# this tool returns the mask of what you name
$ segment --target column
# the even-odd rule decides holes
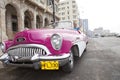
[[[1,37],[0,41],[3,41],[8,39],[7,35],[6,34],[6,23],[5,25],[6,22],[5,17],[5,13],[6,9],[4,8],[0,8],[0,31],[1,29],[0,33],[1,31],[0,35],[1,33],[0,39]]]
[[[24,24],[24,12],[25,4],[25,0],[21,0],[20,3],[21,1],[20,5],[20,9],[19,7],[18,14],[17,13],[18,16],[18,31],[23,31],[25,27]]]
[[[18,13],[18,31],[20,31],[24,30],[24,12],[21,8],[19,15]]]
[[[44,29],[45,25],[45,12],[43,15],[43,26],[42,26]]]
[[[36,9],[33,14],[34,16],[33,17],[32,24],[32,28],[35,29],[36,29]]]

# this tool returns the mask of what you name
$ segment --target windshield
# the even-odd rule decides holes
[[[55,25],[55,29],[73,29],[72,22],[70,21],[62,21],[60,22],[56,22]]]

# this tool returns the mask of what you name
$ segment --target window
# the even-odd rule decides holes
[[[12,30],[16,32],[17,30],[18,32],[17,23],[16,22],[12,22]]]
[[[65,20],[65,17],[62,17],[62,20]]]
[[[44,4],[44,0],[40,0],[41,3]]]
[[[71,7],[75,8],[77,6],[74,5]]]
[[[78,17],[75,15],[73,15],[73,18],[76,19]]]
[[[75,1],[72,1],[72,3],[75,3]]]
[[[59,12],[61,9],[62,8],[58,8]]]
[[[67,9],[69,9],[69,6],[67,6]]]
[[[70,19],[69,15],[68,18],[69,19]]]
[[[44,0],[35,0],[38,2],[44,4]]]
[[[63,13],[62,11],[62,15],[65,15],[64,11]]]
[[[47,0],[47,5],[52,5],[52,0]]]
[[[76,10],[73,10],[73,13],[76,13]]]
[[[61,3],[61,5],[64,5],[64,3]]]
[[[64,8],[66,7],[62,7],[62,10],[66,9]]]
[[[10,16],[12,17],[12,31],[16,31],[14,32],[18,31],[18,29],[17,16],[15,15]]]
[[[69,10],[67,13],[69,14]]]
[[[17,16],[16,15],[12,15],[12,19],[15,20],[17,20]]]

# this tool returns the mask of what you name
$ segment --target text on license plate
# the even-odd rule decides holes
[[[40,61],[42,71],[43,70],[58,70],[59,68],[59,62],[57,61]]]

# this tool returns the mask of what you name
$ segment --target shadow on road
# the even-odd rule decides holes
[[[3,72],[1,73],[0,74],[0,80],[74,80],[74,76],[73,73],[74,75],[77,71],[77,67],[80,63],[82,58],[75,61],[75,66],[73,72],[69,73],[67,73],[63,72],[61,68],[59,68],[61,69],[57,71],[53,71],[39,70],[35,70],[32,68],[6,68],[0,69],[0,72]]]
[[[67,75],[69,75],[63,72],[62,71],[61,69],[57,71],[50,71],[36,70],[29,68],[16,68],[14,69],[13,69],[9,71],[9,68],[8,70],[2,69],[4,70],[0,70],[1,73],[1,71],[4,73],[0,74],[0,80],[61,80],[63,79],[59,79],[66,76]]]

